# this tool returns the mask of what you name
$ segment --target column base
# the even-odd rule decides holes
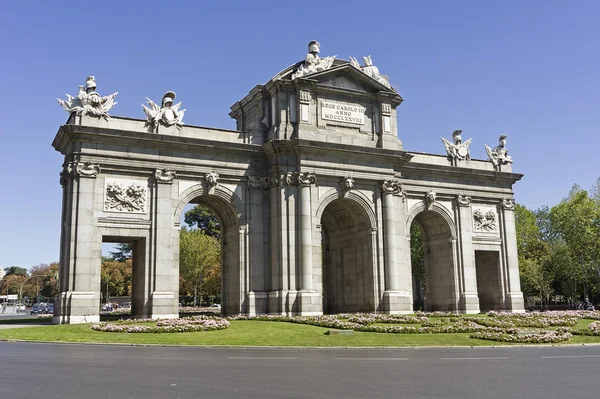
[[[403,291],[393,291],[389,290],[384,292],[382,300],[382,307],[383,313],[390,314],[408,314],[413,312],[413,300],[412,296],[409,292]]]
[[[52,320],[53,324],[78,324],[99,322],[99,309],[100,303],[99,292],[85,292],[71,291],[69,292],[62,292],[55,297],[54,306],[54,312]]]
[[[179,317],[178,310],[178,300],[176,297],[174,292],[158,291],[152,292],[151,319],[173,319]]]
[[[480,313],[479,298],[477,293],[462,293],[460,299],[459,311],[464,314],[476,314]]]
[[[508,310],[514,313],[525,313],[524,302],[524,298],[522,292],[512,292],[507,295],[506,302]]]
[[[247,296],[248,308],[248,315],[253,316],[259,314],[267,314],[267,309],[269,297],[269,293],[262,291],[250,291]]]
[[[322,296],[319,292],[312,290],[302,290],[297,292],[298,308],[298,316],[308,316],[321,315],[323,314],[322,307]]]

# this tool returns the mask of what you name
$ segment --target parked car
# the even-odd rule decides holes
[[[44,314],[46,313],[46,306],[43,304],[34,304],[31,309],[30,312],[31,315],[35,315]]]

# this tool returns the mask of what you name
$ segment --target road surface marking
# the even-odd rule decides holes
[[[541,356],[542,359],[550,359],[569,358],[591,358],[600,357],[600,355],[566,355],[562,356]]]
[[[509,357],[441,357],[440,360],[503,360],[510,359]]]
[[[237,359],[264,360],[298,360],[298,358],[296,357],[268,357],[252,356],[242,357],[244,356],[241,356],[237,357],[229,357],[229,359]]]
[[[406,357],[336,357],[333,359],[338,360],[408,360],[408,358]]]

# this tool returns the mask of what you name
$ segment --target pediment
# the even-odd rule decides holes
[[[385,92],[399,94],[392,88],[387,87],[348,63],[335,66],[329,69],[304,76],[296,79],[308,79],[320,85],[336,88],[370,93]]]

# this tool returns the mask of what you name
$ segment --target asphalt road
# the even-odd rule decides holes
[[[380,349],[233,349],[180,347],[142,347],[64,344],[40,344],[0,342],[0,399],[71,398],[301,398],[535,398],[600,398],[600,346],[574,347]]]

